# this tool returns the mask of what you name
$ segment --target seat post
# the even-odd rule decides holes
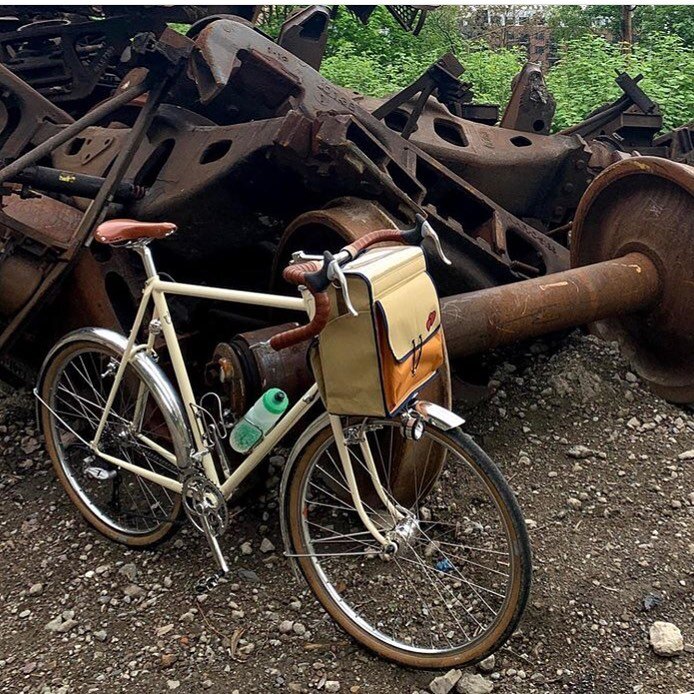
[[[140,255],[143,261],[145,272],[148,280],[157,277],[157,271],[154,262],[152,253],[149,247],[149,240],[141,240],[135,244],[135,249]]]

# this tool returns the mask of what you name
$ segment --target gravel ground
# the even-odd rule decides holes
[[[291,572],[283,556],[272,480],[241,509],[223,543],[232,569],[231,580],[199,600],[191,584],[212,567],[202,539],[186,528],[155,551],[131,552],[106,540],[83,524],[57,483],[36,434],[30,395],[0,385],[0,549],[3,567],[0,576],[0,690],[4,692],[293,692],[464,692],[681,693],[694,691],[694,483],[694,416],[649,394],[609,345],[576,333],[560,343],[541,343],[505,356],[496,374],[496,397],[469,414],[467,428],[506,472],[524,510],[533,543],[535,571],[532,597],[520,629],[486,668],[446,674],[398,668],[363,651],[334,626]],[[674,623],[684,636],[684,652],[671,658],[654,654],[648,633],[655,622]]]

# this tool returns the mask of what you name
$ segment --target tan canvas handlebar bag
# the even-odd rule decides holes
[[[354,316],[348,311],[340,288],[332,286],[328,289],[331,302],[331,312],[328,324],[320,334],[317,350],[312,351],[313,369],[329,413],[344,415],[390,416],[398,412],[420,388],[433,378],[444,361],[444,346],[438,297],[433,283],[427,272],[423,252],[420,247],[393,246],[369,250],[344,268],[349,296],[358,315]]]

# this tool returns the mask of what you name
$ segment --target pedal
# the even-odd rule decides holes
[[[84,474],[96,480],[101,481],[106,481],[111,479],[115,477],[118,471],[114,470],[108,470],[98,466],[89,466],[84,469]]]
[[[197,594],[204,594],[216,588],[222,578],[224,578],[227,572],[226,572],[221,569],[210,576],[201,579],[195,584],[194,589]]]

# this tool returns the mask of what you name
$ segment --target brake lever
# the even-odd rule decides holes
[[[438,234],[434,230],[427,220],[423,220],[421,224],[421,229],[422,243],[427,237],[433,241],[437,253],[443,262],[447,265],[452,265],[452,263],[444,253]]]
[[[341,288],[345,304],[349,312],[352,316],[357,317],[358,313],[354,308],[350,298],[347,286],[347,280],[338,259],[335,258],[329,263],[327,275],[329,280],[337,282]]]

